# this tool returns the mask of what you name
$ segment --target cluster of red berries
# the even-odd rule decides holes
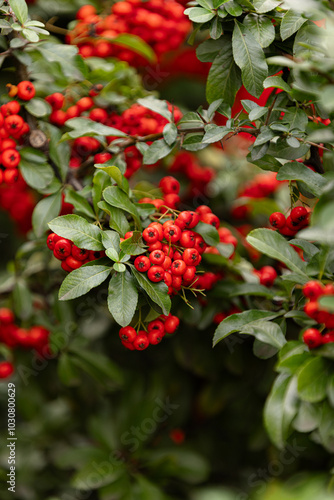
[[[180,202],[179,190],[180,192],[180,185],[178,181],[174,177],[170,176],[164,176],[160,181],[159,186],[162,192],[163,196],[162,198],[150,199],[152,198],[146,197],[139,200],[139,203],[149,203],[154,205],[158,212],[163,213],[167,213],[169,209],[175,210]]]
[[[49,117],[50,122],[61,128],[67,120],[81,116],[86,117],[94,121],[120,130],[130,135],[144,136],[152,134],[161,133],[164,127],[168,122],[164,117],[138,104],[134,104],[120,115],[114,112],[110,113],[106,109],[96,106],[93,98],[98,94],[102,87],[95,85],[95,87],[88,92],[91,95],[80,98],[76,103],[69,106],[63,94],[57,92],[47,96],[45,100],[52,106],[52,112]],[[94,155],[94,164],[104,163],[110,160],[113,156],[108,152],[101,152],[101,145],[99,141],[93,137],[79,137],[73,141],[71,157],[69,166],[74,169],[79,168],[84,161],[91,155]],[[128,179],[142,166],[142,156],[135,146],[129,146],[124,152],[127,168],[125,175]],[[181,119],[182,115],[179,109],[168,103],[168,109],[173,113],[176,124]],[[109,145],[116,138],[112,136],[108,136],[107,141]]]
[[[0,342],[11,348],[11,349],[16,348],[33,349],[41,355],[46,355],[49,351],[48,341],[50,332],[42,326],[34,326],[29,329],[18,327],[15,323],[15,318],[13,312],[7,308],[0,308]],[[13,365],[9,362],[2,362],[0,365],[0,378],[7,378],[13,373],[14,369]]]
[[[144,58],[121,44],[113,43],[113,39],[123,33],[127,33],[138,36],[152,48],[159,61],[162,55],[178,48],[184,41],[191,28],[191,24],[183,13],[184,9],[180,4],[173,0],[149,0],[145,2],[138,0],[128,0],[115,3],[111,8],[111,13],[106,16],[97,14],[96,9],[91,5],[86,5],[80,8],[76,16],[79,21],[67,37],[66,42],[77,45],[82,57],[99,57],[103,58],[114,57],[127,62],[133,66],[141,66],[148,63]]]
[[[63,270],[70,272],[81,267],[84,264],[99,259],[105,255],[105,251],[92,251],[80,248],[73,244],[73,242],[65,238],[60,237],[55,233],[51,233],[47,238],[47,245],[50,250],[52,250],[55,257],[62,262],[61,266]]]
[[[271,266],[264,266],[258,270],[254,270],[254,275],[258,276],[260,284],[265,286],[267,287],[271,287],[274,283],[274,282],[277,277],[277,273],[275,269]]]
[[[0,106],[0,184],[3,182],[9,185],[15,183],[18,179],[19,174],[18,167],[21,159],[20,154],[17,148],[22,139],[29,131],[29,126],[19,114],[21,107],[20,103],[16,100],[12,100]],[[18,84],[17,89],[19,89],[17,95],[22,99],[28,100],[35,95],[35,90],[32,83],[23,81]],[[32,90],[31,97],[28,96],[26,88],[28,83]]]
[[[10,216],[15,222],[20,232],[25,234],[32,228],[31,218],[36,202],[35,198],[31,189],[28,187],[20,173],[19,173],[15,184],[8,185],[2,184],[0,187],[0,207],[8,212]]]
[[[282,235],[287,236],[293,236],[300,230],[308,225],[310,216],[310,210],[302,206],[297,206],[292,209],[288,217],[284,217],[286,216],[280,212],[275,212],[270,215],[269,221],[272,227],[278,230]]]
[[[189,196],[195,196],[201,193],[205,192],[206,186],[214,179],[216,174],[214,168],[207,166],[201,166],[196,156],[188,152],[182,152],[177,154],[169,168],[171,173],[180,173],[185,176],[190,183],[189,190]]]
[[[243,219],[247,217],[251,209],[247,200],[243,200],[243,198],[254,198],[258,199],[267,197],[274,193],[284,181],[277,181],[275,172],[268,172],[270,173],[258,174],[242,188],[238,194],[237,200],[231,211],[231,215],[236,219]]]
[[[320,324],[324,324],[328,328],[334,328],[334,315],[321,307],[318,301],[319,298],[324,295],[334,295],[334,285],[331,283],[324,285],[317,281],[308,281],[304,286],[302,290],[305,297],[309,299],[306,303],[304,307],[304,312],[310,317],[316,321]]]
[[[127,326],[120,329],[119,334],[123,345],[130,350],[144,350],[150,345],[156,345],[160,343],[165,334],[173,334],[179,326],[179,318],[170,314],[168,316],[162,315],[158,318],[148,323],[147,330],[140,330],[137,332],[132,326]]]

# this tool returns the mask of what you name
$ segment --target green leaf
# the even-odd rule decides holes
[[[52,108],[51,107],[44,99],[38,98],[33,98],[24,105],[25,109],[32,115],[36,117],[42,117],[48,115],[52,112]]]
[[[273,132],[267,127],[262,127],[261,130],[261,132],[257,137],[254,143],[254,146],[259,146],[268,142],[274,137],[275,137],[276,134]],[[262,159],[264,158],[263,156]]]
[[[123,273],[126,271],[126,267],[123,263],[117,262],[115,262],[113,266],[113,268],[116,272]],[[107,249],[106,252],[107,256],[111,251],[112,249]]]
[[[303,182],[306,186],[308,191],[318,197],[321,195],[328,183],[328,181],[320,174],[315,172],[303,164],[298,162],[288,162],[283,165],[279,170],[277,176],[277,180],[297,180]]]
[[[22,32],[23,36],[29,41],[35,43],[39,41],[39,37],[35,30],[31,29],[23,29]]]
[[[97,251],[105,249],[104,248],[101,242],[101,235],[102,231],[95,225],[89,223],[83,218],[77,215],[70,214],[58,217],[53,220],[48,224],[51,230],[60,236],[70,239],[76,245],[80,248]]]
[[[284,15],[280,27],[280,34],[283,41],[293,35],[307,20],[306,18],[303,18],[301,13],[292,10],[288,10]]]
[[[25,23],[28,19],[28,8],[26,3],[25,0],[9,0],[8,3],[13,11],[15,15],[21,24],[25,24]]]
[[[203,135],[199,133],[189,133],[184,140],[182,146],[183,149],[190,151],[198,151],[203,149],[207,147],[208,145],[202,143]]]
[[[124,213],[121,209],[114,207],[103,201],[98,203],[98,207],[107,213],[110,217],[109,224],[110,228],[115,230],[123,236],[130,230],[130,225]]]
[[[77,368],[73,362],[72,356],[65,352],[60,355],[57,368],[58,375],[60,380],[64,385],[69,386],[74,386],[80,384],[80,379]]]
[[[62,136],[61,142],[70,138],[74,139],[79,137],[90,136],[106,136],[125,137],[128,135],[123,132],[117,129],[102,124],[94,121],[87,118],[80,117],[78,118],[73,118],[66,121],[65,125],[73,130],[69,132]]]
[[[275,348],[280,349],[283,347],[286,342],[286,340],[282,331],[278,324],[272,322],[260,320],[250,325],[246,325],[241,329],[240,333],[252,335],[258,340]]]
[[[32,224],[35,235],[39,238],[48,230],[48,223],[58,215],[61,209],[62,195],[61,191],[59,191],[54,194],[50,195],[38,202],[34,209],[32,216]]]
[[[99,353],[86,350],[81,347],[76,347],[72,344],[68,350],[76,355],[72,357],[75,364],[86,371],[97,380],[107,386],[111,384],[118,386],[123,383],[123,375],[118,366],[114,363],[106,356]]]
[[[162,116],[168,120],[170,123],[172,120],[172,114],[170,110],[169,112],[168,106],[166,101],[158,99],[152,96],[148,96],[148,97],[138,99],[137,102],[141,105],[150,110]]]
[[[218,40],[223,46],[216,56],[210,69],[207,81],[206,92],[206,96],[209,103],[211,103],[219,99],[223,99],[224,102],[232,106],[234,102],[236,94],[242,83],[240,70],[236,64],[233,57],[231,40],[229,36],[225,35]],[[210,45],[209,48],[214,48],[215,46]],[[204,46],[204,42],[199,48]]]
[[[72,82],[74,78],[82,79],[83,75],[77,68],[75,63],[75,59],[78,53],[78,49],[76,46],[66,45],[62,43],[44,42],[43,43],[36,45],[36,49],[40,52],[43,58],[50,63],[59,63],[65,76],[70,78]]]
[[[262,253],[285,264],[289,269],[296,273],[307,277],[305,270],[306,266],[305,262],[301,259],[293,248],[289,244],[282,235],[269,229],[259,228],[250,232],[246,238],[248,243]]]
[[[115,273],[112,277],[109,284],[108,299],[108,307],[110,312],[117,323],[123,327],[124,327],[130,324],[137,308],[138,298],[138,290],[137,290],[134,278],[130,272],[126,271],[119,273]]]
[[[109,258],[112,258],[112,260],[118,260],[118,255],[120,251],[120,238],[119,234],[115,231],[111,231],[107,230],[102,232],[101,239],[104,248],[109,250],[109,254],[112,249],[114,257],[109,257],[111,256],[107,254]]]
[[[272,171],[276,172],[280,169],[281,165],[281,163],[275,158],[269,155],[264,155],[263,157],[257,160],[251,160],[251,159],[247,157],[248,161],[259,167],[264,170]]]
[[[327,361],[319,357],[315,357],[307,361],[302,367],[298,375],[298,393],[300,398],[304,401],[314,403],[322,401],[326,396],[326,391],[328,379],[330,362]]]
[[[281,2],[280,0],[253,0],[253,5],[255,9],[258,13],[265,13],[270,11],[276,8]]]
[[[253,36],[261,46],[263,48],[267,47],[274,41],[275,37],[275,29],[273,24],[269,18],[265,16],[257,15],[253,14],[249,14],[244,18],[243,23],[249,30]]]
[[[163,130],[163,136],[166,143],[170,146],[175,143],[176,140],[178,135],[178,130],[175,124],[173,123],[170,123],[166,124]]]
[[[68,172],[70,156],[70,145],[66,142],[59,144],[59,141],[62,135],[62,133],[59,128],[43,121],[43,129],[49,138],[49,142],[48,144],[49,150],[49,154],[50,158],[60,170],[61,177],[63,181],[65,180]]]
[[[161,140],[154,141],[145,152],[143,156],[143,163],[147,165],[151,165],[155,163],[159,160],[165,157],[172,151],[174,146],[169,144],[163,139],[159,139]]]
[[[266,78],[263,83],[263,86],[265,89],[270,88],[278,88],[290,94],[292,91],[291,87],[279,76],[272,76]]]
[[[292,374],[296,373],[304,363],[305,361],[309,359],[311,355],[308,351],[306,346],[303,342],[297,341],[288,341],[283,347],[279,354],[279,361],[276,366],[276,371],[283,371]],[[286,315],[285,315],[285,317],[291,317]]]
[[[162,282],[156,283],[151,282],[144,273],[139,273],[133,266],[132,271],[141,288],[145,291],[152,301],[162,308],[163,314],[168,315],[171,307],[171,302],[170,298],[168,294],[168,288],[166,284]]]
[[[275,157],[284,159],[293,160],[303,157],[309,150],[310,146],[306,144],[301,144],[299,148],[293,148],[288,145],[284,139],[278,139],[274,144],[272,141],[268,150],[268,155],[271,155]]]
[[[106,188],[103,192],[103,196],[106,202],[113,207],[115,207],[125,211],[131,214],[140,228],[140,220],[138,212],[134,204],[130,200],[128,196],[118,187],[114,186],[111,186]]]
[[[202,62],[213,62],[216,57],[221,50],[228,44],[230,40],[229,37],[225,36],[220,38],[219,40],[207,40],[203,42],[197,47],[196,52],[197,58]]]
[[[153,49],[140,37],[133,34],[126,33],[122,33],[112,38],[112,43],[128,48],[139,54],[145,58],[152,63],[156,62],[156,55]]]
[[[332,313],[334,312],[334,295],[326,295],[319,297],[318,301],[321,307],[322,308]]]
[[[93,178],[92,195],[93,203],[95,212],[98,213],[98,209],[100,208],[98,205],[102,198],[102,193],[105,188],[111,185],[111,179],[109,175],[105,172],[101,170],[97,170],[94,174]]]
[[[232,16],[236,17],[240,16],[243,12],[243,10],[241,6],[233,0],[231,0],[225,4],[225,10]]]
[[[272,312],[268,311],[260,310],[249,310],[241,313],[237,313],[229,316],[220,323],[215,332],[213,340],[214,347],[218,342],[235,332],[240,332],[245,326],[250,327],[254,323],[260,320],[267,319],[274,319],[277,315]]]
[[[228,133],[232,131],[228,128],[224,126],[218,126],[214,124],[210,124],[205,127],[205,134],[202,140],[202,143],[209,144],[214,143],[219,141],[228,134]]]
[[[12,298],[13,298],[14,311],[17,316],[23,320],[28,319],[31,315],[33,311],[32,295],[25,281],[21,279],[17,280],[13,290]]]
[[[107,279],[111,271],[111,268],[103,265],[85,265],[70,272],[63,281],[59,291],[59,300],[70,300],[86,294],[93,288],[98,286]]]
[[[211,25],[210,30],[210,35],[211,39],[216,40],[220,38],[223,32],[222,23],[220,20],[219,16],[215,17]]]
[[[283,449],[285,442],[291,431],[291,425],[292,421],[296,415],[298,410],[297,384],[295,378],[291,378],[289,374],[283,373],[278,376],[274,383],[265,405],[264,412],[264,421],[266,429],[272,441],[279,449]]]
[[[49,164],[45,163],[33,163],[25,159],[25,157],[21,155],[21,160],[19,166],[22,175],[27,184],[33,188],[37,190],[41,190],[46,188],[51,183],[54,178],[54,174],[53,170]]]
[[[268,68],[263,50],[260,45],[248,29],[242,24],[239,21],[235,20],[235,26],[233,32],[232,41],[233,53],[235,62],[241,70],[243,84],[250,94],[259,98],[263,91],[263,82],[268,74]]]
[[[215,13],[207,9],[202,8],[198,7],[193,7],[185,10],[183,14],[188,15],[190,20],[197,23],[204,23],[210,21],[214,16],[215,18]]]
[[[128,238],[121,243],[120,246],[121,250],[125,253],[129,255],[139,255],[145,252],[146,248],[144,247],[144,243],[141,236],[141,231],[134,231],[132,237]]]
[[[119,168],[113,165],[109,165],[108,162],[105,164],[94,164],[95,168],[102,170],[102,171],[107,173],[117,184],[119,188],[121,188],[127,195],[129,192],[129,185],[127,180],[122,174]]]
[[[65,202],[69,203],[73,205],[76,211],[90,218],[91,218],[95,219],[95,215],[93,210],[91,206],[85,197],[84,197],[78,192],[73,189],[69,188],[67,188],[65,192],[66,193],[65,198]]]
[[[220,240],[219,239],[219,235],[217,229],[211,225],[203,222],[200,222],[192,229],[196,232],[201,235],[206,243],[211,246],[214,246],[218,244]]]
[[[267,114],[268,110],[268,108],[267,107],[263,107],[259,106],[254,109],[250,111],[249,115],[249,119],[250,121],[254,121]]]

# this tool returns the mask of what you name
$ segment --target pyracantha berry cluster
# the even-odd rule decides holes
[[[212,167],[200,165],[196,156],[187,152],[180,152],[175,157],[169,168],[171,173],[179,173],[185,176],[189,182],[189,196],[195,196],[201,193],[205,192],[207,184],[215,178],[216,172]]]
[[[292,209],[290,213],[287,218],[282,212],[275,212],[270,215],[269,221],[272,227],[278,230],[282,235],[287,236],[293,236],[301,229],[306,227],[309,223],[310,214],[310,210],[305,207],[301,206],[297,206]]]
[[[127,33],[138,36],[148,44],[154,51],[159,62],[162,55],[178,48],[184,41],[191,28],[191,24],[188,19],[183,13],[184,9],[180,4],[173,0],[149,0],[145,2],[138,0],[128,0],[115,3],[112,7],[109,15],[98,15],[96,9],[90,5],[85,5],[79,9],[76,16],[78,20],[77,24],[67,37],[67,43],[78,45],[80,56],[85,57],[115,57],[136,67],[148,64],[146,59],[123,44],[112,41],[120,34]]]
[[[302,290],[304,296],[308,299],[304,307],[304,312],[318,323],[325,325],[326,328],[334,328],[334,315],[324,308],[321,305],[318,300],[321,296],[328,295],[334,295],[334,285],[331,283],[324,285],[317,281],[309,281],[304,286]],[[311,348],[316,348],[325,343],[334,342],[334,331],[321,331],[316,328],[308,328],[303,334],[303,341]]]
[[[79,268],[86,263],[99,259],[105,255],[105,251],[92,251],[79,248],[71,241],[65,238],[60,237],[55,233],[51,233],[47,238],[47,245],[50,250],[52,250],[55,257],[62,262],[61,266],[64,271],[70,272]]]
[[[15,324],[15,318],[13,312],[7,308],[0,308],[0,342],[4,344],[11,349],[18,348],[29,349],[33,349],[40,355],[45,355],[49,353],[49,336],[50,332],[43,326],[34,326],[28,329],[26,328],[21,328]],[[0,378],[7,378],[13,373],[14,369],[12,363],[5,361],[0,363]]]
[[[119,334],[123,345],[130,350],[144,350],[150,345],[156,345],[160,343],[165,334],[174,334],[179,325],[179,318],[170,314],[168,316],[162,315],[147,324],[147,330],[137,330],[129,325],[120,329]]]

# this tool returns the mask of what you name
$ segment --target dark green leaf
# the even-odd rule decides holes
[[[213,62],[216,57],[221,50],[225,47],[229,40],[228,37],[223,37],[218,40],[207,40],[203,42],[197,47],[196,52],[197,58],[202,62]]]
[[[25,104],[25,109],[32,115],[36,117],[42,117],[50,114],[52,110],[51,106],[43,99],[39,98],[33,98]]]
[[[220,240],[219,239],[219,235],[217,229],[211,225],[203,222],[200,222],[192,229],[196,232],[201,235],[206,243],[211,246],[214,246],[218,244]]]
[[[219,141],[232,130],[224,126],[218,126],[214,124],[210,124],[205,127],[205,134],[202,140],[202,143],[209,144],[214,143]]]
[[[144,247],[144,243],[141,237],[142,232],[138,231],[134,231],[132,237],[128,238],[121,243],[120,246],[121,250],[125,253],[129,255],[139,255],[145,252],[146,248]]]
[[[106,188],[103,192],[103,196],[106,202],[113,207],[115,207],[125,211],[131,214],[134,218],[137,224],[140,226],[140,221],[138,212],[134,204],[130,200],[128,196],[118,187],[114,186]]]
[[[62,195],[61,190],[53,194],[44,198],[35,206],[32,217],[32,223],[34,232],[37,237],[41,237],[48,229],[48,223],[58,215],[60,211],[61,207]]]
[[[28,319],[31,315],[33,310],[32,295],[25,281],[21,279],[16,281],[13,291],[13,296],[12,294],[13,299],[14,311],[17,316],[23,320]]]
[[[230,15],[235,17],[240,16],[243,12],[242,7],[237,3],[233,0],[231,0],[224,5],[225,9]]]
[[[253,336],[260,341],[274,347],[274,348],[281,349],[286,342],[286,340],[282,331],[278,324],[271,322],[263,320],[259,320],[250,324],[246,325],[241,328],[240,333],[248,334]]]
[[[110,217],[109,224],[110,228],[115,230],[123,236],[130,230],[130,225],[124,213],[121,209],[114,207],[103,201],[98,203],[98,207],[107,213]]]
[[[101,201],[102,197],[102,193],[105,188],[111,185],[111,181],[110,177],[107,173],[100,170],[97,170],[94,174],[93,178],[92,195],[93,203],[95,212],[98,213],[98,203]]]
[[[334,295],[324,295],[319,298],[318,301],[321,307],[322,308],[332,313],[334,312]]]
[[[322,401],[326,396],[326,390],[329,372],[329,362],[319,357],[315,357],[305,362],[298,374],[298,393],[300,398],[304,401],[313,403]]]
[[[26,3],[25,0],[9,0],[8,3],[16,16],[20,23],[24,25],[25,23],[28,19],[28,8]]]
[[[293,35],[307,20],[306,18],[303,18],[301,13],[292,10],[288,10],[283,17],[280,27],[280,34],[283,41]]]
[[[84,197],[78,192],[73,189],[68,188],[65,192],[66,192],[65,198],[65,202],[69,203],[73,205],[76,211],[90,218],[91,218],[95,219],[95,215],[93,210],[91,206],[85,197]]]
[[[248,29],[242,24],[236,20],[232,38],[233,53],[235,62],[238,65],[242,72],[242,76],[243,84],[250,94],[259,98],[263,91],[263,82],[268,74],[268,68],[262,48]]]
[[[175,124],[173,123],[169,123],[167,124],[166,124],[163,130],[163,136],[166,143],[170,146],[176,141],[178,134],[178,130]]]
[[[158,99],[152,96],[148,96],[148,97],[138,99],[137,102],[141,105],[150,110],[162,116],[168,120],[170,122],[172,119],[172,114],[170,110],[169,112],[168,106],[166,101]]]
[[[241,86],[241,75],[240,70],[236,64],[233,57],[231,40],[229,36],[225,35],[216,42],[223,46],[216,56],[209,72],[206,90],[206,96],[209,104],[218,99],[223,99],[224,102],[232,106],[237,92]],[[211,44],[206,50],[213,49],[216,47]],[[204,43],[199,47],[203,46],[202,53],[204,56]]]
[[[276,134],[269,129],[269,127],[263,127],[261,130],[260,134],[257,137],[254,143],[254,146],[259,146],[268,142],[274,137],[275,137]]]
[[[139,54],[145,58],[151,63],[156,61],[156,55],[154,51],[142,38],[130,33],[122,33],[112,38],[112,43],[114,43],[121,46],[126,47]]]
[[[59,300],[70,300],[82,296],[89,292],[92,288],[96,287],[106,280],[111,271],[111,268],[103,265],[92,265],[90,266],[83,266],[70,272],[61,285],[59,292]]]
[[[123,327],[124,327],[130,324],[135,313],[138,301],[138,291],[133,276],[127,271],[119,273],[115,273],[112,277],[109,284],[108,301],[108,307],[110,312],[117,323]]]
[[[301,144],[299,148],[293,148],[289,147],[285,140],[279,140],[275,143],[271,143],[268,151],[268,155],[271,155],[275,157],[284,159],[293,160],[303,157],[309,150],[310,146],[306,144]]]
[[[316,196],[319,197],[322,193],[328,182],[322,175],[315,172],[303,164],[298,162],[288,162],[283,165],[279,170],[277,176],[277,180],[295,180],[302,181],[306,186],[309,191]]]
[[[253,4],[255,9],[258,13],[265,13],[270,11],[276,8],[281,2],[280,0],[253,0]]]
[[[185,15],[188,15],[190,20],[197,23],[204,23],[210,21],[214,16],[215,18],[215,13],[210,11],[210,10],[198,7],[193,7],[186,9],[184,12]]]
[[[102,170],[102,171],[107,173],[117,184],[119,188],[121,188],[127,195],[129,192],[129,185],[127,180],[122,174],[119,168],[113,165],[110,165],[112,162],[108,162],[105,164],[95,164],[94,166],[98,169]]]
[[[298,410],[297,384],[295,378],[290,378],[289,374],[283,373],[278,376],[272,388],[265,405],[264,414],[264,421],[266,429],[271,439],[276,446],[281,449],[284,448],[285,442],[291,431],[291,425],[292,421],[296,415]]]
[[[216,17],[215,17],[211,25],[210,31],[210,35],[211,39],[216,40],[220,38],[223,32],[222,25],[222,24],[218,16]]]
[[[266,78],[263,83],[263,87],[266,89],[267,88],[272,88],[272,87],[281,89],[290,94],[292,91],[291,87],[279,76],[272,76]]]
[[[140,273],[134,268],[131,269],[140,286],[148,295],[153,302],[160,306],[163,311],[163,314],[168,315],[171,307],[171,301],[169,296],[167,293],[169,288],[162,282],[156,283],[152,283],[147,277],[144,273]]]
[[[160,139],[152,143],[152,144],[145,152],[143,158],[143,164],[151,165],[155,163],[159,160],[165,157],[172,151],[174,146],[168,144],[164,139]]]
[[[274,41],[275,37],[275,29],[273,24],[269,18],[265,16],[258,15],[252,14],[248,14],[244,19],[243,23],[249,30],[253,36],[261,46],[263,48],[267,47]]]
[[[126,137],[125,133],[119,130],[102,124],[94,121],[87,118],[80,117],[78,118],[73,118],[66,121],[66,126],[73,129],[62,137],[61,141],[66,140],[69,138],[75,139],[76,138],[86,136],[105,136]]]
[[[213,340],[214,347],[218,342],[235,332],[239,332],[246,326],[250,327],[254,323],[260,320],[267,319],[273,319],[278,315],[269,311],[255,310],[249,310],[244,312],[234,314],[229,316],[220,323],[215,332]]]
[[[254,109],[250,111],[249,115],[249,119],[250,121],[254,121],[258,119],[264,115],[268,112],[268,108],[267,107],[263,107],[259,106]]]
[[[97,251],[105,249],[104,248],[101,242],[101,235],[102,231],[95,225],[89,223],[83,218],[77,215],[68,215],[57,217],[48,224],[51,230],[57,234],[72,241],[80,248]]]

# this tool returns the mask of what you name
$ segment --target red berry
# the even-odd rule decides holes
[[[24,121],[22,117],[18,115],[11,115],[4,119],[4,127],[7,132],[11,135],[14,134],[19,133],[22,128],[24,124]]]
[[[101,108],[96,108],[92,110],[91,109],[89,116],[90,119],[97,122],[105,124],[108,119],[108,114],[106,110]]]
[[[171,271],[174,276],[182,276],[186,270],[186,264],[184,260],[174,260],[174,261],[171,266]]]
[[[188,266],[185,272],[182,277],[184,282],[189,284],[194,280],[196,271],[196,267],[194,266]]]
[[[20,104],[15,100],[13,100],[1,106],[1,114],[4,116],[13,115],[17,115],[19,112],[21,108]]]
[[[164,325],[165,327],[165,332],[169,334],[170,334],[174,333],[177,328],[178,328],[180,320],[175,316],[170,315],[166,320]]]
[[[270,215],[269,220],[270,224],[274,227],[278,229],[285,227],[286,221],[285,215],[279,212],[275,212]]]
[[[140,272],[145,272],[149,270],[151,266],[151,262],[149,258],[145,256],[139,256],[135,259],[134,263],[136,270]]]
[[[161,320],[157,319],[148,323],[147,328],[149,333],[153,331],[160,333],[163,337],[164,333],[164,324]]]
[[[323,341],[320,331],[314,328],[308,328],[303,334],[303,340],[307,346],[311,349],[315,348],[321,345],[322,345]]]
[[[211,208],[206,205],[200,205],[200,206],[196,208],[196,212],[200,214],[200,216],[201,216],[207,213],[212,213],[212,212]]]
[[[105,252],[103,251],[95,251],[91,250],[89,253],[89,260],[92,261],[97,260],[105,256]]]
[[[322,284],[317,281],[308,281],[303,287],[302,291],[304,296],[311,299],[312,300],[316,300],[319,296],[323,294],[323,288]]]
[[[81,112],[87,111],[94,106],[94,102],[92,98],[90,97],[84,97],[80,99],[79,99],[76,104],[79,108]]]
[[[120,337],[123,341],[131,343],[136,339],[137,335],[136,331],[133,327],[129,326],[127,326],[120,329],[119,334]]]
[[[81,260],[76,259],[71,255],[65,259],[66,264],[72,269],[70,270],[72,270],[80,268],[83,264],[83,261]]]
[[[181,234],[181,228],[174,224],[170,224],[165,230],[164,228],[164,236],[166,240],[172,243],[175,243],[180,240]]]
[[[149,340],[147,335],[145,331],[139,331],[137,336],[133,343],[134,346],[136,350],[142,350],[146,349],[149,345]]]
[[[56,258],[60,260],[64,260],[70,255],[71,255],[72,242],[70,240],[63,238],[61,238],[61,239],[57,241],[54,247],[54,254]]]
[[[165,259],[165,255],[163,251],[161,250],[155,250],[150,253],[149,258],[152,264],[162,265],[163,264]]]
[[[192,231],[183,231],[180,240],[180,245],[186,248],[193,248],[195,243],[195,233]]]
[[[155,265],[151,267],[150,268],[147,273],[148,278],[153,282],[159,282],[163,280],[165,271],[164,271],[163,267]]]
[[[167,177],[163,177],[160,181],[159,186],[164,194],[172,194],[170,193],[178,194],[180,189],[180,185],[178,181],[174,177],[170,176],[165,176]]]
[[[277,273],[273,267],[269,266],[264,266],[259,272],[260,284],[268,287],[272,286],[274,282],[277,277]]]
[[[172,276],[169,272],[165,271],[164,276],[164,282],[169,288],[172,284]]]
[[[178,291],[179,290],[181,289],[182,283],[182,276],[172,275],[172,288],[173,288]]]
[[[6,168],[15,168],[19,165],[21,157],[20,156],[19,152],[15,149],[7,149],[1,153],[1,161],[2,165]]]
[[[159,235],[158,230],[157,228],[153,226],[150,226],[144,230],[142,235],[144,240],[148,243],[151,244],[157,242],[159,239]]]
[[[55,110],[50,114],[49,119],[50,123],[51,123],[59,127],[61,127],[64,125],[68,118],[66,112],[62,110]]]
[[[61,239],[57,234],[53,233],[51,233],[47,238],[47,245],[50,250],[54,250],[55,245],[58,240]]]
[[[148,334],[148,339],[150,344],[152,345],[156,345],[160,343],[163,337],[163,336],[160,332],[156,331],[150,331]]]
[[[83,261],[89,258],[89,251],[85,249],[82,249],[73,244],[72,246],[71,253],[74,258],[80,261]]]
[[[308,210],[304,207],[296,207],[292,209],[290,215],[292,221],[297,223],[301,223],[303,221],[308,218],[308,214],[309,214]]]
[[[148,247],[148,251],[151,252],[158,250],[162,250],[162,243],[159,241],[158,241],[154,243],[149,245]]]
[[[159,241],[162,241],[164,237],[164,230],[162,224],[161,224],[157,222],[153,222],[147,227],[155,227],[157,229],[158,233],[158,237]]]
[[[8,308],[0,308],[0,324],[3,325],[8,325],[12,323],[14,323],[15,318],[13,312]]]
[[[23,100],[28,100],[32,99],[35,95],[35,89],[33,84],[29,81],[21,81],[17,86],[18,91],[16,96]]]
[[[65,98],[64,97],[62,93],[56,92],[44,98],[50,104],[54,111],[55,110],[59,110],[63,107]]]
[[[314,300],[305,304],[304,308],[304,312],[313,319],[317,320],[317,319],[319,312],[319,307],[318,303]]]
[[[19,172],[17,168],[7,168],[3,173],[3,180],[5,183],[10,185],[14,184],[18,181],[19,177]]]
[[[183,253],[183,259],[187,266],[196,266],[200,263],[201,259],[201,257],[198,251],[194,248],[187,248]]]
[[[11,362],[4,361],[0,363],[0,379],[4,379],[10,377],[14,371],[14,368]]]
[[[217,229],[218,230],[220,224],[220,220],[219,219],[216,215],[208,213],[206,214],[204,214],[201,218],[202,222],[204,222],[211,225]]]

